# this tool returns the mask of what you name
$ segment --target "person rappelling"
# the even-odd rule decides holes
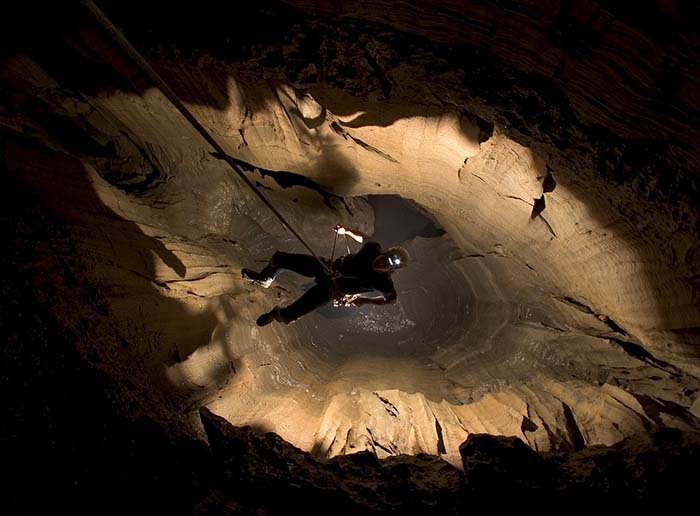
[[[270,287],[281,269],[290,270],[303,276],[315,278],[315,285],[307,291],[298,299],[286,307],[276,307],[257,318],[257,326],[264,326],[274,321],[288,324],[330,302],[337,306],[382,305],[392,303],[398,298],[390,275],[408,264],[409,254],[403,247],[395,246],[384,251],[376,241],[368,240],[355,255],[347,248],[348,254],[334,260],[335,242],[331,259],[320,258],[306,254],[289,253],[278,251],[274,253],[269,263],[262,271],[258,272],[246,268],[242,269],[242,276],[249,281],[265,288]],[[348,237],[362,244],[369,237],[360,231],[335,225],[336,239],[340,235]],[[359,294],[378,290],[382,294],[378,296],[363,296]]]

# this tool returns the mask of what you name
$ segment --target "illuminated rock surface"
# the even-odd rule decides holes
[[[241,267],[262,268],[274,250],[304,251],[171,105],[78,7],[60,14],[38,41],[30,30],[7,47],[0,76],[4,176],[3,220],[14,239],[4,269],[19,271],[2,286],[9,316],[8,380],[22,376],[29,410],[44,406],[53,372],[36,385],[29,379],[34,352],[40,372],[63,360],[71,368],[93,368],[123,421],[145,420],[192,451],[172,471],[213,460],[197,442],[228,423],[270,432],[320,460],[362,452],[424,468],[431,480],[420,485],[420,503],[430,507],[444,489],[454,512],[473,482],[528,483],[473,473],[459,447],[467,440],[472,457],[481,454],[472,433],[516,437],[537,452],[575,452],[594,445],[620,445],[621,462],[632,461],[637,442],[664,456],[682,457],[681,449],[695,450],[700,380],[698,285],[700,258],[697,205],[697,78],[689,70],[675,87],[662,87],[669,74],[656,63],[692,61],[697,35],[683,25],[681,13],[663,10],[658,27],[678,28],[668,42],[641,22],[592,4],[575,13],[545,13],[523,2],[509,8],[454,5],[370,9],[362,2],[343,3],[344,18],[330,19],[323,3],[300,1],[297,8],[275,3],[243,8],[228,23],[213,13],[173,14],[166,25],[155,7],[131,19],[128,7],[105,7],[203,124],[319,253],[329,256],[336,222],[372,233],[385,246],[403,244],[415,260],[395,277],[397,304],[352,310],[327,307],[291,325],[255,326],[258,314],[295,299],[309,282],[285,272],[268,291],[242,282]],[[198,508],[248,502],[193,472]],[[542,470],[563,485],[602,484],[584,473],[563,474],[562,463],[584,464],[599,452],[581,451]],[[399,489],[383,498],[352,494],[347,511],[404,504]],[[79,354],[67,360],[29,342],[49,336]],[[266,437],[258,447],[262,457],[282,446],[285,454],[302,452]],[[391,467],[371,464],[375,492]],[[333,462],[360,469],[366,454]],[[672,467],[688,466],[698,456],[693,452]],[[204,407],[210,426],[206,433],[199,412]],[[494,457],[512,457],[496,444]],[[18,414],[18,429],[32,420]],[[640,473],[656,479],[651,465]]]

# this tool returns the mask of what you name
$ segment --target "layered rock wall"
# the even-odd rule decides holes
[[[281,276],[279,287],[266,292],[241,282],[240,268],[262,266],[275,249],[303,250],[173,108],[83,12],[45,35],[53,46],[10,47],[2,66],[4,163],[18,196],[26,189],[42,199],[41,216],[61,220],[70,246],[52,237],[43,252],[58,256],[80,283],[62,285],[50,311],[78,334],[80,353],[116,379],[131,413],[152,416],[176,433],[202,435],[197,410],[204,405],[235,424],[253,424],[323,458],[369,449],[378,456],[432,453],[461,466],[459,446],[472,432],[517,436],[537,450],[568,450],[615,441],[662,426],[696,429],[698,385],[697,224],[689,166],[696,161],[687,115],[652,110],[654,76],[638,83],[639,95],[623,95],[654,59],[630,51],[631,26],[613,12],[591,5],[589,20],[539,18],[539,10],[491,8],[461,12],[474,30],[449,30],[456,17],[416,16],[412,7],[387,20],[350,3],[348,19],[328,20],[320,6],[304,2],[308,14],[273,3],[242,11],[254,28],[269,14],[274,30],[253,30],[226,44],[226,32],[206,38],[209,48],[193,48],[194,35],[162,27],[139,33],[150,11],[130,26],[120,7],[107,9],[224,148],[321,254],[329,253],[333,226],[339,222],[372,232],[375,219],[365,194],[397,194],[420,205],[445,229],[446,235],[404,242],[418,259],[413,270],[397,274],[400,308],[360,312],[353,335],[338,332],[340,322],[320,312],[292,326],[255,327],[259,313],[296,298],[305,283]],[[599,36],[583,56],[552,36],[573,20]],[[673,103],[692,109],[693,75],[676,87]],[[620,80],[611,89],[595,79],[611,66]],[[685,58],[676,41],[657,59]],[[644,193],[650,177],[664,187],[653,195]],[[640,133],[638,120],[648,120],[651,142]],[[365,324],[370,316],[383,323],[396,316],[397,325]],[[30,267],[43,275],[40,252]]]

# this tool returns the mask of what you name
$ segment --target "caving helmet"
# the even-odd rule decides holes
[[[378,271],[391,273],[399,269],[403,268],[408,264],[410,257],[407,251],[402,247],[396,246],[388,249],[378,256],[373,262],[373,268]]]

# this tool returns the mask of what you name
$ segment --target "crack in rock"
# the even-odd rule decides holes
[[[398,417],[399,411],[396,406],[387,399],[381,396],[380,396],[376,391],[372,393],[385,405],[385,409],[390,415],[394,417]]]
[[[339,123],[333,120],[330,125],[333,130],[339,135],[345,139],[350,138],[352,141],[366,150],[374,153],[393,163],[400,163],[390,155],[385,153],[378,149],[355,137],[347,131],[341,127]]]
[[[385,99],[389,99],[391,92],[392,87],[391,83],[386,75],[376,60],[366,48],[364,51],[364,56],[367,62],[374,72],[378,79],[383,95]]]
[[[216,158],[231,162],[246,172],[253,173],[259,173],[261,177],[270,176],[280,187],[284,189],[296,186],[303,187],[317,192],[322,196],[324,204],[333,211],[337,212],[338,210],[331,201],[333,199],[339,200],[351,216],[355,216],[347,204],[344,198],[331,193],[309,178],[297,173],[286,171],[274,171],[255,166],[243,161],[228,155],[222,156],[216,152],[212,152],[211,155]]]
[[[604,323],[616,333],[620,334],[627,337],[628,333],[618,324],[608,316],[597,312],[585,304],[569,296],[555,296],[555,299],[576,309],[586,314],[595,316],[600,321]]]
[[[437,451],[438,455],[442,455],[447,453],[445,447],[443,435],[442,428],[437,418],[434,417],[436,433],[437,435]]]
[[[574,415],[569,405],[562,401],[563,410],[566,421],[566,427],[572,442],[575,451],[585,448],[586,444],[585,439],[577,423]]]
[[[385,452],[390,455],[396,455],[396,452],[390,448],[388,448],[375,439],[371,430],[369,427],[365,427],[369,435],[370,441],[371,446],[372,444],[374,454],[377,455],[376,450],[376,446]]]

